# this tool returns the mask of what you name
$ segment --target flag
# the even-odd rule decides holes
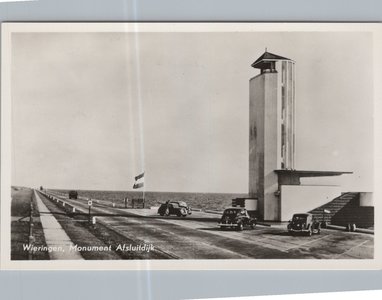
[[[135,177],[135,181],[137,181],[142,178],[144,177],[144,172]]]
[[[135,177],[135,182],[133,186],[133,189],[137,189],[143,187],[144,185],[144,172],[140,174]]]

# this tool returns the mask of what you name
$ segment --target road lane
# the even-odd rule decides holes
[[[311,237],[303,236],[290,236],[284,227],[264,227],[258,226],[253,230],[248,229],[241,232],[228,230],[223,232],[217,226],[218,215],[213,215],[200,212],[196,212],[185,218],[157,216],[155,211],[145,210],[112,208],[110,204],[105,201],[93,201],[92,214],[112,228],[116,229],[130,239],[138,239],[150,243],[164,251],[182,259],[215,259],[282,258],[326,258],[330,259],[357,258],[373,258],[373,236],[359,233],[350,233],[323,229],[321,235],[315,235]],[[87,202],[83,200],[70,200],[66,198],[65,201],[87,212]]]

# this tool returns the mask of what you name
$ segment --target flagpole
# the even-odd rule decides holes
[[[145,206],[145,185],[143,185],[142,187],[142,191],[143,205],[143,209]],[[144,175],[144,172],[143,173]]]

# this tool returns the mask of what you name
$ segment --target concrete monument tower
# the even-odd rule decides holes
[[[275,193],[278,183],[278,178],[274,170],[279,169],[294,169],[295,159],[295,63],[290,59],[266,52],[252,64],[252,67],[260,70],[260,74],[250,79],[250,110],[249,169],[249,193],[250,197],[258,199],[259,211],[262,212],[264,219],[269,220],[278,220],[280,217],[280,211],[279,198]]]
[[[301,185],[300,178],[305,177],[319,177],[336,176],[352,172],[295,170],[296,145],[295,130],[296,126],[295,115],[296,102],[295,95],[295,61],[266,51],[251,66],[256,69],[260,70],[260,74],[250,79],[249,149],[249,199],[257,200],[257,213],[260,218],[269,221],[284,221],[289,219],[294,212],[305,212],[315,208],[327,202],[340,195],[340,187],[332,185]]]

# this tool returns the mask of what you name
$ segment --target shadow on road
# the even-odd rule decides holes
[[[208,231],[226,231],[224,230],[223,230],[219,228],[215,227],[217,228],[212,227],[214,228],[209,227],[211,228],[196,228],[197,230]],[[227,231],[229,230],[225,230]]]
[[[218,227],[211,228],[211,227],[209,228],[197,228],[198,230],[207,231],[213,231],[230,232],[242,232],[240,231],[239,231],[234,228],[222,229]],[[243,231],[253,231],[256,229],[244,228]]]
[[[282,232],[264,232],[263,235],[267,235],[280,236],[288,236],[293,237],[288,233],[290,232],[284,231]]]
[[[126,218],[145,219],[167,220],[176,220],[184,222],[197,221],[216,223],[217,223],[219,219],[209,218],[185,218],[173,217],[151,216],[144,216],[127,213],[118,214],[104,213],[100,213],[92,212],[91,215],[93,217],[122,217]],[[89,216],[89,214],[88,213],[76,212],[75,213],[69,212],[52,212],[48,214],[57,215],[68,215],[72,217],[79,216]]]

